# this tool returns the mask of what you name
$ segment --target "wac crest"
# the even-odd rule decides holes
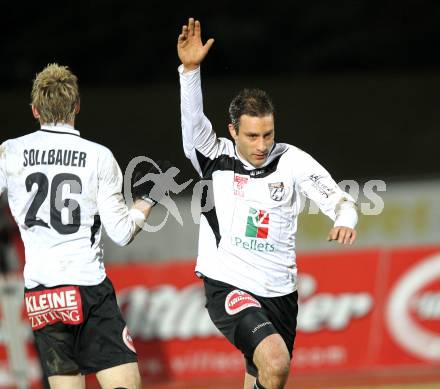
[[[271,198],[275,201],[280,201],[284,198],[285,192],[285,188],[283,182],[278,182],[276,183],[270,183],[268,184],[270,195]]]

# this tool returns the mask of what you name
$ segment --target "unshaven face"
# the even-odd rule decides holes
[[[232,123],[228,127],[231,135],[235,141],[239,155],[244,159],[257,168],[262,166],[265,162],[274,142],[274,120],[273,115],[269,115],[261,117],[242,115],[240,118],[238,135]]]

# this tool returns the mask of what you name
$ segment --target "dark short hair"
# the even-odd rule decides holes
[[[229,113],[231,124],[232,122],[237,132],[239,129],[239,120],[242,115],[246,115],[256,117],[261,117],[274,114],[274,107],[270,97],[266,92],[260,89],[243,89],[232,100],[229,107]]]

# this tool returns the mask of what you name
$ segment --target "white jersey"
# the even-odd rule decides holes
[[[297,228],[297,218],[301,209],[301,193],[315,202],[323,213],[335,221],[335,226],[344,226],[354,228],[357,222],[357,213],[354,207],[338,206],[347,201],[355,203],[353,198],[341,190],[324,168],[308,154],[291,145],[279,143],[274,145],[264,165],[256,168],[238,156],[234,145],[230,140],[216,137],[209,120],[204,116],[200,76],[200,68],[186,73],[180,65],[181,107],[184,151],[202,178],[211,181],[212,187],[208,192],[214,208],[201,213],[199,244],[196,272],[216,280],[222,281],[264,297],[282,296],[297,289],[297,272],[295,250],[295,235]]]
[[[19,227],[25,250],[26,261],[24,271],[25,286],[30,289],[38,285],[52,286],[64,284],[85,285],[96,285],[103,281],[106,276],[103,260],[103,250],[101,242],[102,222],[110,238],[120,245],[128,244],[135,234],[139,213],[128,210],[122,195],[122,173],[110,150],[98,144],[81,138],[79,132],[69,125],[43,125],[41,130],[16,139],[8,140],[0,146],[0,194],[7,189],[9,205],[12,213]]]

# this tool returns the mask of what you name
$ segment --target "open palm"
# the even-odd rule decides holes
[[[210,39],[204,44],[202,43],[201,36],[201,30],[200,21],[190,18],[187,25],[182,26],[182,31],[178,38],[177,48],[179,58],[187,71],[197,68],[203,60],[214,42],[214,39]]]

